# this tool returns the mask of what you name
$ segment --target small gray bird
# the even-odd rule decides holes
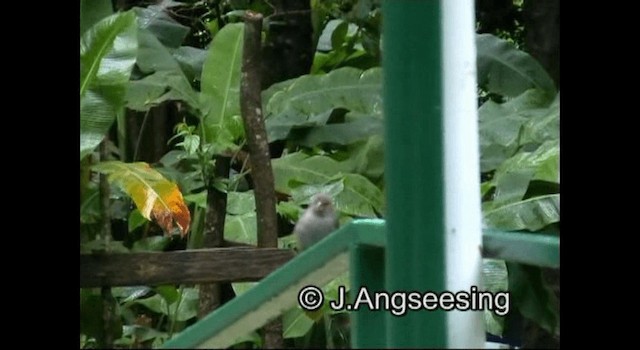
[[[318,193],[313,196],[309,206],[300,218],[294,227],[294,231],[298,244],[298,251],[301,251],[316,243],[333,231],[337,229],[339,225],[338,218],[334,210],[331,197],[324,193]]]

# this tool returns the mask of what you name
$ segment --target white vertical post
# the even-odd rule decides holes
[[[481,275],[482,259],[480,246],[482,241],[479,175],[479,153],[477,107],[475,26],[474,0],[443,0],[442,5],[442,38],[444,105],[445,185],[446,271],[447,290],[454,292],[463,291],[470,293],[471,286],[481,287]],[[472,312],[453,311],[447,313],[448,346],[454,348],[483,348],[485,343],[483,311]]]

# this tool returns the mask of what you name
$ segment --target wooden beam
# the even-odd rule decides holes
[[[122,254],[80,254],[80,287],[123,286],[172,284],[185,283],[201,283],[258,281],[294,257],[293,251],[287,249],[265,248],[238,248],[217,248],[167,252],[153,252]]]

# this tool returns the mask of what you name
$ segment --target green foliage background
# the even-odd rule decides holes
[[[124,108],[143,112],[168,101],[183,105],[184,121],[176,126],[174,149],[166,154],[154,168],[178,184],[192,211],[193,223],[188,247],[196,247],[202,239],[207,183],[228,193],[225,239],[252,244],[257,242],[254,197],[244,178],[245,171],[234,172],[226,181],[213,177],[213,155],[236,153],[244,147],[244,130],[240,116],[239,91],[243,27],[239,19],[244,9],[270,11],[267,1],[194,2],[166,1],[113,14],[109,1],[99,0],[89,6],[81,0],[81,172],[87,174],[98,145],[111,127],[125,134]],[[285,221],[295,222],[312,194],[322,190],[332,195],[343,224],[355,217],[384,217],[384,151],[380,56],[381,13],[379,1],[311,1],[316,50],[310,74],[274,84],[262,92],[269,141],[285,142],[283,155],[273,160],[276,191],[288,199],[278,203],[277,212]],[[495,229],[559,234],[559,127],[560,95],[551,78],[534,58],[508,41],[489,34],[477,35],[482,207],[485,225]],[[190,286],[169,286],[112,288],[118,319],[112,326],[118,347],[157,346],[196,320],[198,290]],[[511,290],[516,310],[552,334],[559,334],[558,300],[546,284],[539,268],[486,259],[483,271],[487,290]],[[295,307],[283,314],[284,336],[294,346],[349,345],[348,325],[344,315],[326,307],[312,314]],[[110,216],[126,220],[128,235],[124,241],[109,242],[111,252],[163,251],[172,244],[170,237],[143,234],[151,226],[127,201],[123,194],[114,189]],[[81,181],[81,252],[105,250],[98,226],[100,213],[96,178]],[[104,338],[99,290],[81,289],[81,347],[99,347]],[[487,332],[502,336],[506,320],[489,312],[485,314]],[[179,23],[171,15],[184,8],[205,13],[193,18],[192,28]],[[349,285],[345,275],[324,287],[327,302],[337,295],[337,285]],[[255,332],[238,341],[252,347],[260,347],[263,339]],[[233,283],[237,295],[254,286],[250,283]],[[293,243],[290,236],[280,238],[280,247],[290,247]],[[122,156],[123,146],[112,144],[115,157]],[[203,48],[184,44],[199,41]]]

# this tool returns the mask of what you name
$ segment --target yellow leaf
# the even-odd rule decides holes
[[[146,219],[156,221],[166,234],[170,235],[174,230],[174,222],[183,237],[187,234],[191,220],[190,213],[185,203],[181,192],[176,184],[168,180],[161,174],[144,162],[128,163],[117,161],[106,161],[93,166],[94,170],[108,175],[108,181],[122,189],[127,195],[131,197],[138,209]]]

